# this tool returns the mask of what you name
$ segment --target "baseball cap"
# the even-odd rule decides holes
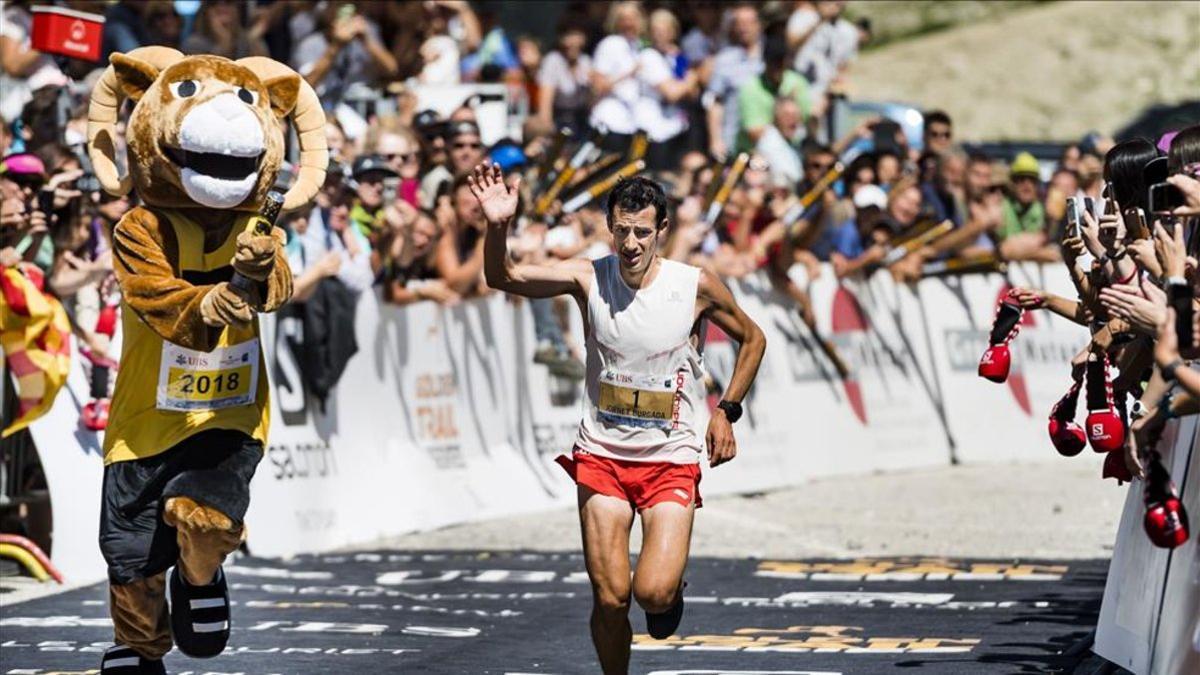
[[[12,178],[43,178],[45,174],[45,166],[41,159],[32,153],[16,153],[7,156],[0,160],[0,175]]]
[[[873,206],[881,209],[885,209],[887,205],[887,195],[879,185],[869,184],[859,187],[855,192],[852,200],[855,208],[862,209]]]
[[[384,173],[391,177],[398,177],[399,175],[383,158],[378,155],[364,155],[357,158],[354,162],[352,168],[352,177],[358,178],[367,173],[375,172]]]
[[[432,126],[442,121],[441,116],[435,111],[431,109],[426,109],[416,114],[413,121],[414,126],[419,129]]]
[[[522,167],[527,164],[527,158],[521,147],[514,141],[510,139],[504,139],[494,144],[489,153],[489,159],[500,167],[503,172],[507,172],[515,168]]]
[[[480,135],[479,129],[476,123],[464,120],[455,122],[451,122],[445,136],[449,139],[460,135],[469,134]]]
[[[1022,176],[1030,176],[1036,178],[1040,178],[1040,167],[1035,157],[1031,154],[1027,152],[1021,152],[1015,158],[1009,168],[1009,173],[1012,178],[1016,178]]]

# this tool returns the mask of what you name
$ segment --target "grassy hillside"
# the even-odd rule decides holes
[[[1200,98],[1200,2],[1157,2],[1071,1],[996,9],[994,15],[950,28],[914,37],[862,53],[851,74],[852,97],[905,101],[924,107],[942,107],[955,118],[960,138],[1073,140],[1092,129],[1110,133],[1150,105]],[[874,16],[885,16],[887,5],[892,5],[896,25],[933,26],[933,19],[919,25],[921,15],[940,11],[976,12],[989,10],[970,7],[988,3],[859,2],[849,5]]]
[[[849,2],[846,11],[847,17],[853,19],[865,17],[871,21],[874,38],[868,49],[877,49],[896,42],[975,22],[994,19],[1017,10],[1028,8],[1047,0],[958,0],[952,1],[872,0]]]

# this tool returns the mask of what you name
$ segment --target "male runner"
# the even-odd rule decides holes
[[[620,181],[608,196],[608,223],[618,253],[597,261],[569,260],[545,264],[516,264],[509,259],[506,242],[509,225],[517,210],[519,182],[506,186],[498,167],[480,164],[468,180],[486,218],[485,275],[491,288],[538,299],[569,293],[583,311],[587,346],[586,407],[571,460],[559,458],[578,484],[578,502],[586,565],[593,589],[592,638],[605,674],[624,674],[628,671],[632,634],[628,616],[631,594],[646,612],[649,633],[663,640],[677,629],[683,611],[683,574],[688,556],[694,509],[699,506],[700,456],[706,450],[712,468],[732,459],[737,453],[731,425],[741,416],[741,401],[753,381],[765,349],[765,337],[717,277],[701,269],[661,258],[657,251],[668,230],[667,203],[662,187],[644,176]],[[710,319],[742,345],[724,398],[708,420],[704,374],[697,348],[703,318]],[[642,518],[643,544],[631,582],[628,538],[635,508]]]

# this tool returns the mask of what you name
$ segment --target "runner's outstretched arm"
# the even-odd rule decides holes
[[[722,400],[740,403],[745,396],[756,375],[766,348],[766,339],[760,328],[742,310],[729,290],[717,276],[705,270],[701,270],[697,296],[701,315],[708,317],[730,337],[740,344],[732,375]],[[732,459],[736,454],[736,445],[731,424],[719,407],[713,413],[706,436],[710,466],[714,467]]]
[[[766,339],[760,328],[740,307],[731,292],[717,275],[702,269],[698,289],[698,299],[701,303],[701,313],[712,321],[740,345],[733,373],[723,399],[741,403],[756,375],[766,347]]]
[[[491,288],[527,297],[542,298],[566,294],[585,299],[590,283],[591,261],[573,259],[544,264],[515,263],[510,258],[507,248],[508,229],[517,209],[520,178],[515,179],[513,186],[505,185],[500,168],[494,164],[481,163],[473,169],[468,179],[471,192],[479,201],[487,223],[484,250],[484,271],[487,283]]]

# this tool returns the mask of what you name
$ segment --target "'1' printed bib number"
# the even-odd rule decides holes
[[[190,350],[164,341],[157,393],[157,408],[161,410],[180,411],[216,410],[254,403],[257,387],[259,349],[255,338],[238,344],[216,349],[209,353]]]
[[[673,417],[677,389],[674,377],[661,375],[657,376],[634,375],[610,370],[601,373],[599,381],[598,417],[607,424],[649,428],[672,429]]]

